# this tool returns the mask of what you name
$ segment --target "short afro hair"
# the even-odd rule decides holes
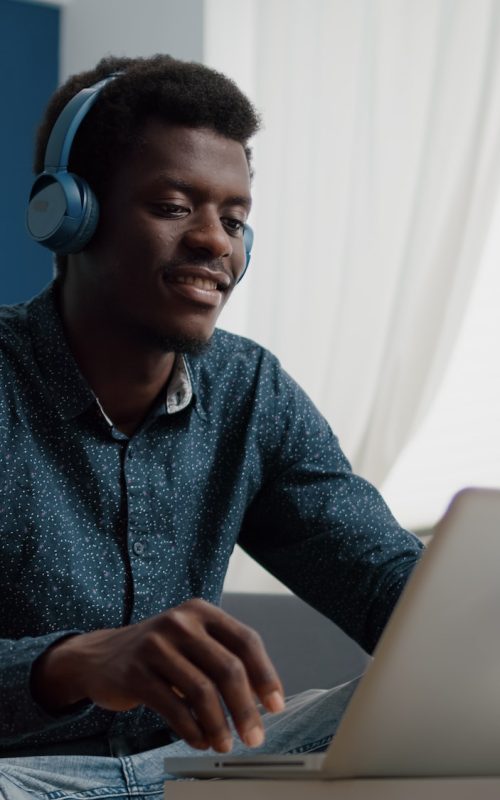
[[[81,90],[92,85],[114,73],[120,73],[102,89],[98,99],[83,120],[72,144],[68,168],[86,180],[99,200],[104,198],[109,179],[119,167],[127,153],[140,145],[142,127],[149,118],[155,117],[169,123],[195,128],[207,128],[242,144],[251,169],[251,151],[247,143],[260,127],[259,115],[252,104],[231,79],[218,72],[199,63],[182,61],[167,55],[159,54],[148,58],[105,57],[92,70],[73,75],[52,96],[38,130],[33,169],[37,174],[43,170],[46,147],[52,128],[65,105]],[[56,256],[57,274],[62,274],[67,258]]]

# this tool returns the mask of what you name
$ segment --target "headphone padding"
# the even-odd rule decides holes
[[[247,224],[245,224],[243,237],[245,253],[245,263],[244,268],[236,283],[237,284],[242,280],[248,268],[250,262],[251,256],[251,252],[253,244],[254,236],[253,229]]]
[[[99,204],[95,195],[86,181],[75,174],[73,177],[78,186],[82,199],[82,205],[79,228],[71,235],[67,242],[56,251],[60,255],[75,254],[81,252],[90,241],[93,236],[96,229],[99,217]]]
[[[28,229],[33,239],[54,252],[61,255],[80,252],[90,240],[97,226],[99,211],[99,206],[96,198],[86,181],[74,174],[62,171],[55,173],[43,172],[36,178],[31,192],[26,219]]]

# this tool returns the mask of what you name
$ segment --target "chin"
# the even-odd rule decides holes
[[[199,329],[189,330],[189,326],[185,326],[184,331],[179,325],[179,329],[163,330],[158,326],[145,325],[137,322],[134,326],[129,326],[129,333],[135,341],[149,351],[159,351],[163,353],[183,353],[189,355],[200,355],[209,348],[214,329],[207,330]]]
[[[199,355],[206,351],[210,346],[211,340],[211,336],[205,337],[181,334],[177,335],[159,333],[154,337],[154,341],[149,342],[165,353],[173,352],[176,353],[182,353],[188,355]]]
[[[164,352],[172,352],[195,356],[203,354],[210,346],[211,342],[211,338],[205,339],[186,337],[167,340],[165,342]]]

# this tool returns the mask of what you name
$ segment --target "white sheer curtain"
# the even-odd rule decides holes
[[[265,126],[256,143],[255,211],[252,218],[257,236],[252,270],[220,324],[260,341],[279,355],[284,365],[306,389],[331,423],[355,469],[379,485],[432,399],[452,347],[473,284],[500,177],[500,3],[496,0],[212,0],[206,0],[206,62],[234,76],[263,112]]]

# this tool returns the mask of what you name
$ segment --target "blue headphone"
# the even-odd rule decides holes
[[[68,163],[72,144],[76,133],[82,121],[95,102],[104,86],[116,78],[119,73],[115,73],[93,85],[78,92],[63,108],[51,132],[46,148],[43,172],[36,176],[31,189],[26,217],[28,232],[34,240],[59,255],[79,253],[90,241],[96,229],[99,216],[99,206],[97,198],[86,181],[78,175],[68,172]],[[238,280],[242,279],[249,265],[253,240],[253,232],[249,225],[245,225],[243,238],[246,258],[244,270]]]

